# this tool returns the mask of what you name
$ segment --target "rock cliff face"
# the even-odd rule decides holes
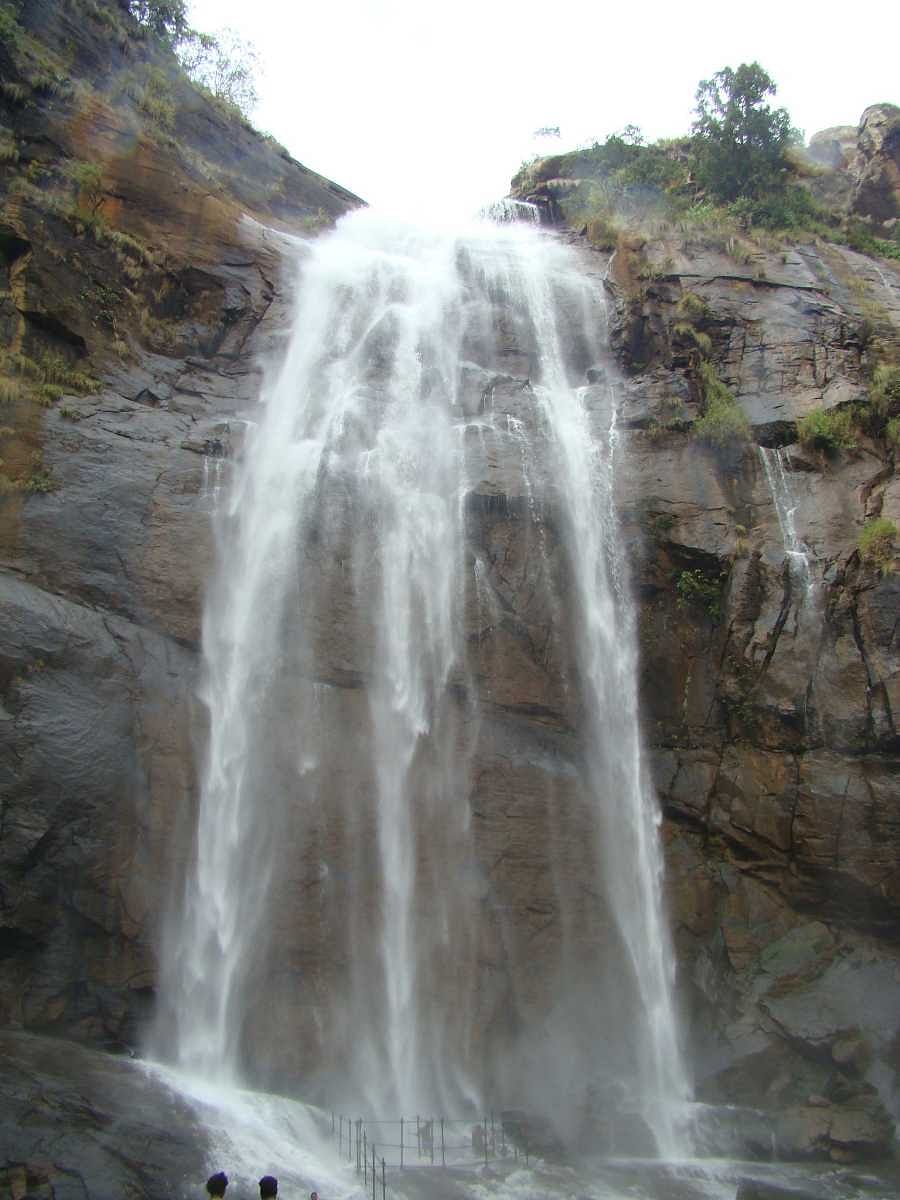
[[[259,355],[279,326],[282,262],[275,227],[308,233],[360,201],[303,167],[179,75],[171,55],[110,4],[35,2],[23,3],[18,21],[0,44],[0,117],[11,148],[0,166],[0,387],[0,517],[2,816],[0,855],[0,1024],[113,1046],[133,1042],[156,978],[155,941],[174,845],[190,850],[190,806],[194,785],[194,683],[202,587],[210,568],[209,494],[229,448],[228,420],[259,388]],[[58,378],[63,398],[39,389]]]
[[[153,44],[115,36],[114,5],[29,1],[21,7],[21,34],[0,44],[0,117],[12,146],[0,167],[0,331],[4,337],[0,521],[0,823],[0,1026],[111,1047],[134,1044],[155,992],[159,912],[189,853],[202,714],[194,701],[201,589],[210,575],[209,490],[259,383],[258,365],[283,322],[278,228],[307,231],[358,202],[265,143],[183,82]],[[797,420],[812,410],[870,403],[872,366],[895,353],[900,307],[898,266],[836,247],[805,245],[743,257],[681,238],[601,253],[574,238],[586,271],[606,278],[613,342],[621,367],[621,424],[629,465],[619,495],[640,605],[643,717],[663,809],[669,897],[681,967],[681,990],[701,1095],[778,1111],[782,1154],[842,1158],[885,1152],[900,1066],[900,813],[896,769],[898,577],[863,559],[858,534],[873,516],[900,522],[900,495],[891,443],[864,431],[831,455],[797,445]],[[495,759],[480,772],[472,808],[505,858],[515,896],[546,889],[528,842],[547,837],[547,795],[564,794],[579,732],[555,656],[548,613],[530,607],[537,561],[528,555],[523,502],[499,452],[470,499],[472,535],[486,551],[504,619],[473,632],[497,730]],[[702,409],[694,335],[709,338],[709,359],[751,422],[751,440],[711,447],[692,431]],[[509,341],[503,362],[486,364],[498,404],[513,413],[528,379],[527,347]],[[782,467],[797,534],[809,550],[810,582],[788,563],[772,479]],[[324,627],[322,651],[347,710],[357,708],[357,679],[344,670],[345,636]],[[530,905],[516,934],[524,946],[554,936],[546,907]],[[310,941],[297,963],[328,976],[327,948]],[[862,175],[856,193],[884,197],[888,167]],[[872,117],[858,151],[892,136]],[[38,391],[55,376],[65,379],[61,400]]]
[[[871,260],[839,246],[799,245],[774,253],[723,239],[718,249],[698,238],[625,239],[613,255],[607,286],[615,309],[611,335],[626,374],[622,414],[631,469],[621,485],[621,501],[640,587],[643,709],[665,821],[668,881],[700,1096],[779,1111],[775,1143],[783,1156],[827,1155],[837,1160],[884,1149],[898,1110],[897,784],[897,583],[887,559],[881,571],[859,555],[859,533],[874,517],[897,523],[900,502],[892,444],[879,423],[867,424],[875,365],[898,362],[900,278],[894,262]],[[898,200],[894,106],[868,108],[858,127],[825,131],[810,148],[830,169],[812,187],[884,233],[894,227]],[[705,391],[698,376],[699,346],[750,422],[750,439],[711,444],[697,436]],[[850,409],[860,423],[853,445],[827,452],[799,444],[797,422],[813,411]],[[551,214],[566,181],[547,178],[530,197]]]
[[[640,568],[643,711],[664,810],[669,890],[703,1095],[781,1109],[789,1117],[780,1132],[784,1152],[841,1157],[885,1140],[889,1126],[873,1101],[872,1080],[889,1106],[896,1103],[898,980],[897,871],[900,804],[896,782],[898,675],[896,577],[861,560],[857,535],[873,515],[898,521],[900,500],[891,445],[861,433],[854,448],[828,455],[797,445],[796,421],[814,408],[866,403],[871,350],[865,329],[866,313],[877,312],[885,338],[895,340],[900,318],[900,276],[893,264],[872,262],[841,248],[802,246],[737,265],[726,256],[675,243],[646,247],[650,266],[636,313],[630,310],[633,281],[613,266],[611,289],[621,321],[615,332],[632,367],[623,410],[634,467],[622,489],[622,504]],[[717,368],[752,423],[751,443],[713,448],[691,434],[697,409],[675,326],[687,292],[700,298]],[[779,447],[796,533],[809,549],[810,579],[791,565],[778,506],[775,447]],[[705,594],[677,592],[686,577],[711,583]]]

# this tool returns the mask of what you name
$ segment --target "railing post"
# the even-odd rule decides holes
[[[417,1113],[416,1121],[417,1141],[417,1150],[418,1158],[421,1159],[422,1155],[420,1118]]]
[[[339,1115],[339,1125],[338,1129],[339,1139],[339,1155],[343,1154],[342,1153],[342,1142],[343,1120],[343,1116]]]
[[[376,1174],[376,1151],[374,1143],[372,1149],[372,1175],[373,1189],[372,1196],[373,1200],[376,1200],[376,1183],[377,1179]]]
[[[404,1166],[404,1118],[400,1117],[400,1169],[402,1170]]]
[[[386,1200],[386,1188],[385,1165],[385,1160],[382,1156],[381,1162],[382,1174],[382,1200]]]
[[[491,1151],[492,1157],[497,1157],[496,1136],[495,1131],[494,1116],[493,1109],[490,1114],[491,1126]]]
[[[444,1118],[441,1118],[440,1124],[441,1126],[441,1148],[442,1166],[446,1167],[445,1154],[445,1145],[444,1122]]]
[[[364,1180],[364,1185],[367,1189],[368,1175],[367,1141],[367,1133],[363,1133],[363,1158]]]
[[[430,1125],[431,1129],[430,1145],[431,1153],[430,1160],[433,1166],[435,1160],[434,1141],[434,1127],[435,1119],[432,1117]]]
[[[488,1153],[487,1130],[487,1118],[486,1115],[483,1119],[483,1135],[484,1157],[485,1167],[488,1163]]]
[[[333,1111],[331,1113],[331,1129],[333,1135],[335,1131],[335,1115]]]

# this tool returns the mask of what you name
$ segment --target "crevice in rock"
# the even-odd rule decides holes
[[[792,599],[792,583],[789,560],[785,559],[782,568],[783,592],[778,616],[768,637],[765,654],[757,675],[758,682],[763,679],[774,656],[780,636],[789,617]]]
[[[859,497],[864,513],[868,516],[868,503],[874,489],[884,483],[888,482],[893,476],[894,472],[892,464],[888,463],[860,488]],[[879,503],[877,512],[873,510],[872,516],[880,515],[881,507]]]
[[[11,267],[19,259],[31,251],[31,243],[20,235],[8,225],[0,223],[0,264],[7,268]]]
[[[76,350],[80,356],[87,356],[87,345],[83,337],[71,330],[58,318],[48,313],[39,312],[32,310],[22,310],[22,315],[28,323],[40,331],[53,337]]]
[[[849,609],[851,617],[853,636],[862,663],[865,670],[867,683],[866,692],[866,710],[867,714],[866,731],[866,737],[870,746],[875,746],[878,740],[877,733],[876,718],[873,706],[873,698],[876,693],[883,694],[884,690],[882,681],[872,667],[867,654],[859,618],[856,593],[853,593]]]
[[[45,942],[33,935],[19,928],[10,926],[2,926],[0,930],[0,960],[24,958],[38,953],[45,949]]]

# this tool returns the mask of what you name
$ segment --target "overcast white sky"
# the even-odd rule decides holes
[[[228,25],[255,44],[262,61],[255,124],[283,142],[295,158],[375,204],[393,208],[452,201],[470,209],[505,194],[511,174],[539,148],[530,139],[534,129],[560,125],[562,150],[594,140],[634,122],[650,139],[689,131],[697,82],[727,65],[758,60],[779,85],[774,103],[784,105],[807,136],[830,125],[856,123],[866,105],[886,100],[900,104],[900,4],[893,0],[832,4],[825,0],[706,0],[609,4],[603,0],[337,0],[190,0],[193,26],[210,33]]]

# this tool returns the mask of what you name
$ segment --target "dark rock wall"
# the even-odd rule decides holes
[[[846,249],[802,246],[745,260],[675,241],[648,245],[639,291],[640,339],[633,349],[635,277],[613,263],[609,287],[617,315],[612,331],[627,366],[623,412],[630,469],[621,482],[622,509],[640,591],[643,714],[663,809],[669,892],[700,1094],[789,1111],[782,1151],[847,1156],[890,1137],[890,1126],[873,1093],[896,1112],[900,953],[897,942],[900,791],[897,786],[898,578],[860,560],[858,532],[872,516],[900,519],[900,498],[892,446],[859,431],[855,448],[830,455],[797,445],[796,420],[814,408],[866,403],[873,362],[893,354],[900,320],[900,273],[894,263],[874,263]],[[752,442],[725,447],[705,444],[691,433],[699,401],[675,326],[685,292],[701,298],[715,366],[751,421]],[[796,500],[796,530],[809,547],[815,583],[811,591],[786,565],[784,539],[757,444],[788,447],[787,478]],[[684,571],[698,572],[713,585],[714,603],[684,601],[677,584]],[[874,347],[864,326],[875,315],[883,340]]]
[[[241,428],[228,422],[259,390],[261,360],[283,321],[283,253],[277,226],[308,233],[360,202],[309,170],[180,77],[168,52],[141,32],[114,4],[29,0],[20,6],[18,41],[0,42],[0,122],[12,133],[16,152],[0,164],[0,373],[13,389],[0,406],[0,959],[0,1024],[115,1047],[136,1044],[153,997],[161,910],[176,889],[192,847],[196,746],[204,721],[194,699],[202,589],[211,572],[210,493],[215,479],[224,480]],[[40,364],[52,355],[100,386],[71,390],[46,408],[22,387],[12,355]],[[173,122],[161,126],[140,106],[141,89],[154,79],[172,106]],[[99,195],[87,204],[71,173],[87,164],[99,168]],[[41,83],[34,55],[53,79]],[[29,491],[33,479],[44,479],[48,491]]]

